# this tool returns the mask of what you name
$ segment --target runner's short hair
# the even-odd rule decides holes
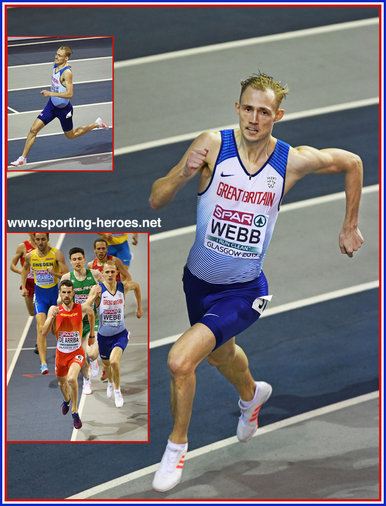
[[[85,253],[83,249],[79,247],[74,247],[69,250],[69,257],[71,260],[71,257],[73,254],[80,253],[85,257]]]
[[[241,81],[241,89],[239,101],[241,104],[241,99],[243,94],[246,89],[250,86],[254,89],[264,91],[270,89],[274,92],[276,99],[278,109],[279,108],[283,98],[285,98],[289,91],[287,84],[282,85],[280,81],[275,81],[273,77],[263,73],[259,71],[258,73],[250,76],[244,80]]]
[[[45,235],[46,233],[47,239],[48,241],[49,239],[49,233],[46,232]],[[34,233],[32,234],[35,239],[37,233]],[[45,232],[37,232],[39,233],[43,233]]]
[[[73,284],[71,280],[69,279],[64,279],[66,280],[62,280],[59,285],[59,291],[63,285],[64,286],[65,286],[73,288]]]
[[[116,263],[112,260],[107,260],[107,261],[103,263],[103,270],[106,265],[111,266],[113,266],[117,271],[117,268]]]
[[[107,241],[103,238],[98,238],[94,240],[94,249],[96,248],[96,244],[99,242],[104,242],[107,247],[108,247],[108,245]]]
[[[63,50],[65,52],[65,56],[67,56],[69,58],[72,54],[73,52],[70,47],[66,46],[63,46],[59,47],[59,50]]]

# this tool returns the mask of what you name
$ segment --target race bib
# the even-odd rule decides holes
[[[67,353],[74,351],[79,348],[80,344],[80,340],[79,331],[59,331],[58,334],[57,346],[58,350],[62,352]]]
[[[259,258],[262,252],[269,217],[263,214],[258,214],[230,209],[225,209],[217,204],[207,227],[204,245],[208,249],[213,250],[221,254],[233,257],[244,258]]]
[[[121,325],[122,319],[122,312],[120,308],[113,308],[111,309],[105,309],[102,314],[102,324],[106,326],[114,327],[118,327]]]
[[[261,315],[265,309],[267,305],[268,302],[272,299],[272,295],[268,295],[266,296],[262,296],[259,298],[255,299],[251,307]]]
[[[76,294],[75,292],[74,301],[76,303],[82,304],[85,303],[88,297],[88,295],[86,294]]]
[[[49,273],[47,270],[35,270],[35,274],[36,284],[40,286],[50,285],[54,284],[54,275]]]

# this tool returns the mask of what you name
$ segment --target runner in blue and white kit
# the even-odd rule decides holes
[[[143,315],[140,287],[136,282],[126,279],[122,281],[117,281],[117,268],[114,261],[108,260],[103,264],[103,272],[104,282],[94,286],[91,290],[88,298],[86,302],[90,305],[95,302],[99,315],[99,327],[97,336],[99,351],[108,380],[107,393],[107,397],[112,397],[114,391],[115,403],[116,407],[122,407],[124,401],[121,393],[120,384],[120,360],[129,340],[129,333],[125,327],[124,314],[125,296],[129,290],[133,290],[137,301],[137,307],[136,316],[140,319]]]
[[[73,107],[70,101],[73,95],[73,79],[71,67],[67,63],[73,51],[67,46],[61,46],[56,52],[54,65],[51,80],[51,91],[41,90],[40,93],[45,97],[49,97],[49,101],[44,109],[35,120],[28,134],[22,154],[18,159],[10,163],[11,166],[21,166],[27,164],[27,156],[35,141],[38,132],[54,119],[58,118],[61,124],[63,132],[68,139],[74,139],[94,129],[99,128],[109,129],[108,125],[102,121],[99,117],[92,123],[86,126],[77,127],[74,131],[73,124]]]
[[[196,138],[178,164],[166,176],[154,182],[150,198],[151,208],[158,209],[171,202],[178,191],[199,172],[199,183],[196,238],[185,267],[183,281],[191,327],[178,339],[169,352],[168,365],[171,376],[171,402],[174,424],[165,452],[153,481],[153,489],[163,492],[171,489],[180,482],[187,446],[188,432],[195,390],[195,368],[205,358],[234,385],[240,396],[239,405],[241,412],[237,429],[237,438],[243,442],[249,441],[257,430],[259,409],[271,394],[272,388],[266,381],[255,382],[249,369],[246,355],[235,342],[235,336],[247,328],[259,318],[270,298],[266,279],[262,270],[263,260],[271,238],[282,199],[294,184],[307,174],[345,174],[346,212],[343,226],[339,238],[341,252],[351,257],[364,241],[358,228],[358,219],[363,170],[360,158],[353,153],[333,148],[319,150],[308,146],[292,147],[272,136],[273,124],[283,118],[284,110],[279,107],[288,90],[270,76],[260,73],[243,81],[239,100],[235,105],[239,120],[239,129],[203,133]]]

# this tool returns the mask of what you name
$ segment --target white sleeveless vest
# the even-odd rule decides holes
[[[265,164],[256,174],[250,175],[245,169],[239,156],[233,130],[221,131],[222,143],[208,188],[198,196],[196,238],[188,257],[187,266],[193,275],[205,281],[215,284],[227,284],[251,281],[260,275],[265,254],[271,239],[284,189],[285,173],[290,145],[278,140],[274,151]]]

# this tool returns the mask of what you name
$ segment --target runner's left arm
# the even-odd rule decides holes
[[[359,216],[359,211],[363,180],[363,166],[361,158],[357,155],[353,153],[342,149],[334,148],[318,149],[308,146],[299,146],[290,149],[287,170],[285,188],[285,193],[299,180],[307,174],[344,174],[345,178],[346,210],[343,225],[339,237],[339,246],[342,254],[352,257],[354,252],[360,248],[364,241],[358,226]]]
[[[139,284],[137,282],[130,280],[131,281],[125,280],[123,283],[125,294],[130,290],[133,290],[137,303],[136,317],[140,319],[143,315],[142,303],[141,296],[141,292]]]
[[[51,273],[49,274],[51,274],[60,279],[61,279],[63,275],[69,272],[69,271],[66,264],[64,256],[61,251],[57,250],[55,253],[55,256],[60,269],[59,272],[55,272],[53,268],[51,266],[46,269]]]
[[[83,318],[86,314],[87,315],[90,327],[90,334],[88,338],[88,345],[91,346],[95,341],[95,316],[94,311],[91,306],[87,304],[87,300],[86,303],[82,304],[82,314]]]
[[[123,264],[122,260],[117,257],[113,257],[113,259],[115,263],[120,274],[122,282],[124,280],[131,281],[132,279],[127,267],[125,264]]]

